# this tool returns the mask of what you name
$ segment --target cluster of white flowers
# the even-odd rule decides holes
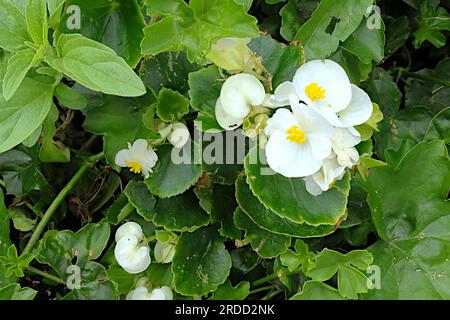
[[[145,236],[140,225],[134,222],[128,222],[119,227],[115,234],[116,246],[114,251],[115,257],[119,265],[126,271],[131,274],[137,274],[146,270],[149,266],[151,262],[150,249],[146,241]]]
[[[352,84],[343,68],[332,60],[315,60],[302,65],[297,71],[292,82],[286,82],[279,85],[272,96],[268,99],[263,86],[257,78],[249,74],[244,73],[231,76],[224,84],[216,106],[216,116],[219,123],[226,130],[236,129],[254,108],[259,106],[274,107],[290,106],[290,108],[281,108],[268,120],[264,132],[268,139],[265,150],[268,163],[272,170],[288,178],[300,177],[304,178],[308,192],[314,195],[318,195],[330,189],[335,181],[342,179],[346,168],[351,168],[359,162],[359,155],[355,147],[361,141],[361,137],[355,126],[365,123],[372,116],[373,106],[370,98],[363,90]]]

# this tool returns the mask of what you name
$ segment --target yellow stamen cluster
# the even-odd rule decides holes
[[[313,82],[306,87],[305,90],[306,95],[314,102],[325,98],[326,90],[325,90],[317,84],[318,83]]]
[[[138,174],[140,174],[142,171],[142,166],[138,162],[134,162],[126,161],[127,166],[129,167],[131,172]]]
[[[286,129],[286,134],[289,135],[285,138],[288,140],[295,143],[302,144],[306,142],[307,140],[304,131],[300,130],[300,128],[296,125],[292,125],[287,131]]]

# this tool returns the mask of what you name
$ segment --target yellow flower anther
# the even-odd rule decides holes
[[[325,98],[326,90],[325,90],[317,84],[318,83],[313,82],[306,87],[305,90],[306,95],[314,102]]]
[[[289,135],[285,138],[288,140],[295,143],[302,144],[306,142],[307,140],[304,131],[300,130],[300,128],[296,125],[292,125],[287,131],[286,129],[286,134]]]
[[[130,169],[130,171],[134,173],[139,174],[142,172],[142,166],[138,162],[134,162],[126,161],[125,162]]]

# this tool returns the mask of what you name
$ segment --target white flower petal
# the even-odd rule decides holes
[[[318,171],[322,165],[322,161],[316,160],[313,155],[310,145],[307,143],[300,144],[294,143],[286,139],[286,134],[279,132],[274,132],[267,143],[266,148],[266,155],[267,161],[272,170],[281,174],[286,177],[292,178],[293,177],[304,177],[312,174]]]
[[[323,191],[320,187],[314,180],[312,176],[309,176],[304,178],[306,188],[309,193],[314,196],[318,196],[323,193]]]
[[[271,118],[267,120],[267,124],[265,129],[265,133],[269,136],[276,132],[286,133],[284,132],[294,125],[298,125],[295,117],[289,110],[285,109],[278,109],[275,113]]]
[[[134,160],[138,160],[145,156],[146,152],[147,152],[148,144],[147,140],[143,139],[139,139],[135,141],[130,149],[130,153],[132,157]]]
[[[340,176],[342,177],[342,173],[343,173],[345,169],[342,165],[341,167],[334,157],[324,160],[322,168],[318,172],[313,175],[313,179],[316,183],[321,189],[323,191],[328,191],[332,185],[335,180]]]
[[[216,103],[215,111],[216,119],[220,126],[226,130],[233,130],[239,127],[243,123],[244,119],[243,117],[239,118],[231,117],[228,113],[227,114],[223,108],[220,98],[219,98]]]
[[[294,77],[293,83],[300,100],[304,101],[309,105],[315,104],[329,107],[335,112],[341,111],[347,107],[351,100],[352,95],[350,81],[344,69],[338,64],[331,60],[314,60],[302,65],[297,71]],[[316,84],[325,90],[325,98],[314,102],[307,96],[305,91],[307,86],[312,83],[318,83]]]
[[[118,228],[115,234],[115,241],[117,242],[121,239],[126,236],[132,236],[137,237],[135,238],[139,240],[143,239],[144,235],[142,229],[140,225],[134,222],[127,222]]]
[[[371,117],[373,110],[373,106],[372,102],[370,98],[365,91],[354,85],[352,85],[352,99],[349,105],[343,110],[338,113],[340,119],[342,123],[342,127],[351,127],[365,123]]]
[[[344,128],[335,128],[331,139],[334,147],[337,148],[344,148],[351,147],[355,146],[361,142],[361,138],[362,137],[353,135],[348,129]]]
[[[332,150],[332,145],[330,139],[329,139],[323,135],[319,134],[309,134],[311,135],[307,135],[307,143],[309,143],[311,147],[312,153],[315,159],[320,160],[322,160],[326,158],[331,154]]]
[[[122,149],[124,150],[120,150],[116,155],[115,160],[116,165],[120,166],[121,167],[126,167],[128,166],[126,162],[127,160],[128,162],[132,161],[132,158],[129,150],[127,149]]]
[[[134,236],[125,236],[120,239],[117,243],[114,252],[115,257],[119,265],[127,271],[128,273],[135,274],[145,271],[151,263],[149,248],[148,246],[140,246],[138,238]]]
[[[164,293],[165,297],[165,300],[173,300],[173,292],[171,288],[167,286],[164,286],[160,288]]]
[[[264,87],[258,79],[252,75],[243,73],[229,77],[222,87],[220,97],[224,112],[233,118],[244,118],[249,114],[251,106],[258,106],[262,104],[266,95]]]
[[[275,89],[274,94],[272,97],[274,104],[281,106],[286,106],[290,104],[291,95],[292,96],[293,96],[298,100],[297,94],[294,86],[291,82],[287,81],[282,83]]]
[[[126,297],[126,300],[149,300],[149,294],[148,289],[144,287],[139,286],[135,289],[133,290],[128,293]]]
[[[175,254],[175,245],[171,243],[167,242],[162,243],[164,242],[157,241],[157,242],[154,249],[154,253],[155,259],[157,263],[166,264],[172,262],[173,258]]]
[[[168,139],[171,144],[176,148],[182,148],[188,141],[190,137],[190,133],[186,125],[180,122],[175,122],[177,123],[173,123],[173,125],[172,132],[168,135]]]
[[[292,105],[292,109],[295,116],[300,127],[305,133],[312,134],[320,134],[326,136],[331,136],[333,132],[333,128],[329,122],[317,112],[310,107],[303,104],[297,103],[299,104]]]

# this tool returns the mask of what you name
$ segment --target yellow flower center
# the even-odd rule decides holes
[[[314,102],[325,98],[326,90],[322,89],[317,83],[313,82],[306,87],[305,90],[306,95]]]
[[[287,136],[287,140],[288,140],[295,143],[302,144],[306,142],[307,140],[304,131],[300,130],[298,126],[296,125],[292,125],[286,132]]]
[[[135,162],[125,161],[127,165],[130,169],[130,171],[134,173],[139,174],[142,172],[142,165],[137,162]]]

